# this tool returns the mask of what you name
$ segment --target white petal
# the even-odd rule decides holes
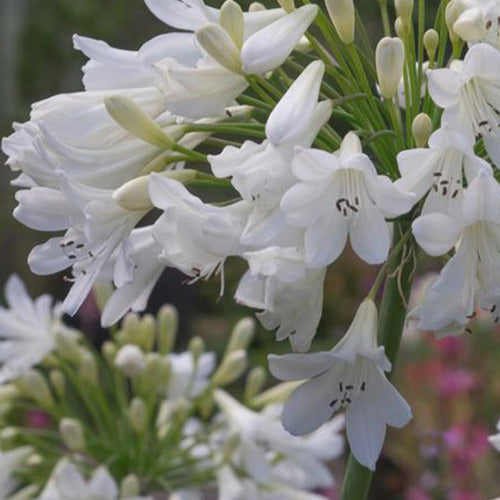
[[[296,147],[292,165],[293,174],[300,180],[305,181],[315,181],[319,183],[324,181],[336,171],[341,165],[336,156],[323,150],[315,149],[308,149],[301,147]]]
[[[412,225],[413,234],[418,244],[423,248],[425,252],[432,256],[437,256],[442,255],[451,250],[456,243],[463,227],[459,220],[449,215],[442,213],[428,213],[417,218]]]
[[[482,220],[489,220],[496,223],[500,223],[500,186],[492,175],[481,170],[476,177],[468,187],[465,192],[463,202],[463,211],[465,220],[470,224]]]
[[[183,1],[177,0],[144,0],[150,11],[159,19],[168,25],[181,30],[186,30],[193,31],[210,21],[215,20],[218,12],[215,8],[206,7],[201,0],[187,0]]]
[[[331,355],[327,352],[318,352],[316,353],[305,354],[271,355],[268,356],[269,369],[273,376],[283,381],[307,379],[318,375],[330,368],[334,361]]]
[[[324,211],[329,209],[325,196],[330,186],[326,182],[321,186],[314,182],[302,182],[295,185],[284,194],[280,204],[281,209],[285,215],[288,222],[292,225],[300,227],[306,227],[317,221],[321,216]]]
[[[50,275],[70,267],[72,263],[64,253],[62,250],[60,245],[64,238],[51,238],[50,240],[33,248],[28,257],[28,264],[32,272],[39,275]]]
[[[445,68],[429,71],[428,84],[429,92],[434,102],[439,106],[443,108],[449,107],[458,100],[461,87],[463,83],[462,76],[454,70]]]
[[[100,467],[94,472],[91,480],[88,486],[88,492],[90,496],[93,496],[107,500],[115,500],[119,494],[117,486],[115,482],[108,472],[104,467]]]
[[[321,82],[324,74],[324,63],[320,61],[316,61],[309,64],[301,73],[275,107],[269,117],[266,126],[266,137],[275,145],[279,145],[285,143],[295,144],[303,137],[310,127],[310,123],[315,113],[318,99]]]
[[[343,139],[338,152],[339,157],[341,161],[345,161],[352,156],[362,153],[362,146],[359,138],[356,133],[350,131]]]
[[[244,44],[241,53],[241,58],[244,72],[248,74],[263,74],[271,70],[280,66],[286,59],[295,47],[304,33],[317,15],[318,9],[316,5],[305,5],[276,21],[249,37]]]

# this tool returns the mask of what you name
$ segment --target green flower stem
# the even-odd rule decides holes
[[[423,72],[424,52],[424,48],[423,39],[425,31],[425,17],[426,19],[425,4],[426,4],[425,0],[419,0],[418,9],[418,73],[418,89],[420,89],[423,83]]]
[[[379,0],[379,4],[384,31],[384,35],[387,36],[391,36],[391,26],[389,17],[388,10],[387,0]]]
[[[384,293],[380,307],[379,322],[379,343],[384,345],[387,357],[393,365],[393,372],[403,330],[411,284],[411,277],[413,269],[413,264],[412,260],[404,261],[405,251],[400,259],[395,259],[392,263],[388,261],[388,277],[386,281]],[[342,492],[342,500],[363,500],[367,499],[373,475],[371,471],[358,463],[351,453],[346,470]],[[408,228],[395,224],[394,231],[394,248],[398,247],[401,240],[407,237],[405,233]]]

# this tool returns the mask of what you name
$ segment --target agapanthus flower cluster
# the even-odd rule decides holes
[[[343,416],[338,417],[308,437],[292,437],[282,428],[279,418],[283,402],[293,387],[285,383],[264,391],[265,371],[259,366],[247,373],[243,403],[231,395],[226,388],[244,375],[248,367],[246,351],[253,335],[254,320],[244,318],[235,325],[223,357],[218,363],[214,352],[207,352],[200,337],[193,337],[186,352],[173,352],[177,329],[177,311],[171,306],[164,306],[156,317],[129,314],[117,331],[96,350],[86,341],[83,333],[75,331],[53,343],[36,358],[31,356],[15,360],[16,372],[0,384],[0,499],[85,500],[97,498],[104,500],[151,500],[163,491],[179,499],[204,499],[208,491],[218,491],[218,497],[229,500],[281,498],[311,500],[325,498],[312,492],[333,486],[333,476],[326,463],[343,452]],[[9,299],[16,293],[12,307],[3,311],[3,320],[11,323],[8,340],[12,353],[25,350],[25,331],[33,318],[22,319],[17,315],[20,301],[27,307],[36,308],[43,302],[44,312],[56,315],[60,305],[51,306],[48,296],[31,301],[18,277],[12,277],[7,288]],[[31,330],[34,346],[62,330],[63,323],[58,319],[53,323],[39,323],[39,330]],[[2,363],[2,370],[10,367],[7,361]]]
[[[153,38],[136,51],[119,50],[97,40],[75,35],[74,43],[87,57],[82,92],[55,96],[33,106],[29,122],[15,125],[15,132],[2,142],[11,170],[18,172],[15,217],[30,228],[57,234],[31,251],[27,262],[34,273],[46,275],[65,270],[70,287],[61,310],[74,315],[96,283],[113,283],[114,291],[101,316],[104,327],[116,323],[129,311],[143,311],[156,282],[167,266],[181,270],[191,282],[218,277],[224,294],[224,269],[227,259],[241,257],[248,264],[235,293],[236,302],[255,309],[264,328],[275,331],[277,341],[288,339],[294,354],[269,357],[271,373],[283,381],[299,381],[280,415],[284,428],[295,436],[313,432],[344,408],[350,449],[358,462],[373,471],[383,445],[387,426],[402,427],[411,419],[411,409],[387,378],[396,355],[419,249],[446,262],[437,278],[427,286],[422,303],[411,314],[420,328],[444,336],[468,331],[477,306],[490,310],[496,322],[500,316],[500,187],[495,177],[500,160],[500,56],[498,0],[442,0],[435,19],[425,1],[395,0],[394,38],[386,0],[379,0],[384,34],[374,51],[353,0],[326,0],[325,6],[283,0],[273,9],[254,2],[245,13],[234,0],[227,0],[217,9],[196,0],[144,0],[151,12],[175,31]],[[357,312],[347,334],[329,351],[308,353],[322,315],[325,275],[349,246],[368,265],[382,265],[373,286]],[[275,470],[262,470],[262,462],[240,429],[239,462],[218,471],[222,484],[246,498],[257,498],[259,477],[274,478]],[[253,439],[271,442],[256,418],[219,391],[213,395],[231,425],[244,421],[254,428]],[[133,346],[122,346],[115,359],[131,377],[148,365]],[[233,480],[242,463],[258,483]],[[384,282],[380,319],[376,303]],[[196,398],[197,379],[187,386]],[[54,343],[64,334],[48,335]],[[209,203],[198,195],[210,192]],[[285,434],[275,429],[273,439]]]

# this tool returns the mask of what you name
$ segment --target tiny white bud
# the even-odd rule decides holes
[[[401,39],[401,40],[405,40],[408,34],[408,26],[404,24],[403,20],[399,17],[395,19],[394,27],[397,37]]]
[[[403,75],[404,57],[404,47],[402,41],[398,38],[384,37],[378,44],[376,50],[376,68],[381,95],[386,99],[392,99],[398,90],[399,83]]]
[[[426,113],[421,113],[415,117],[412,126],[412,131],[417,147],[421,148],[425,146],[432,132],[433,128],[432,120]]]
[[[204,341],[201,337],[197,336],[193,338],[192,338],[189,343],[188,345],[188,349],[191,353],[195,361],[196,362],[203,353],[205,349],[205,343]]]
[[[266,8],[262,3],[258,2],[255,2],[251,3],[248,9],[249,12],[255,12],[262,11],[266,10]]]
[[[131,401],[129,409],[129,417],[133,428],[138,434],[142,433],[145,429],[147,425],[147,412],[146,405],[143,399],[136,397]]]
[[[460,37],[455,31],[454,27],[455,23],[463,12],[465,11],[466,7],[462,1],[463,0],[451,0],[446,7],[445,16],[446,21],[448,29],[450,40],[455,43]]]
[[[83,429],[81,424],[78,420],[71,418],[63,418],[59,424],[59,431],[62,438],[65,444],[70,451],[76,452],[80,452],[84,451],[85,447],[85,441]]]
[[[230,36],[220,25],[213,23],[209,23],[196,30],[195,35],[198,42],[209,55],[222,66],[235,73],[241,74],[242,70],[239,49]]]
[[[120,488],[121,498],[125,499],[134,497],[138,497],[140,493],[140,482],[138,477],[134,474],[130,474],[124,478],[121,483]]]
[[[39,372],[35,370],[31,370],[17,381],[18,387],[23,394],[37,402],[41,407],[53,407],[55,403],[52,394],[44,376]]]
[[[153,206],[149,193],[149,184],[150,176],[148,175],[138,177],[127,182],[114,191],[112,197],[117,204],[126,210],[139,211],[151,210]]]
[[[235,326],[231,334],[230,339],[227,345],[225,353],[226,356],[231,352],[236,350],[245,349],[249,346],[253,338],[255,330],[255,321],[252,317],[248,317],[240,320]]]
[[[325,0],[325,2],[329,16],[333,23],[340,39],[346,44],[350,44],[354,42],[355,30],[355,9],[353,0]]]
[[[244,25],[243,12],[239,4],[232,0],[226,0],[221,7],[219,22],[229,35],[237,47],[239,48],[243,45]]]
[[[143,352],[136,345],[128,344],[119,349],[116,355],[114,362],[115,366],[126,375],[133,378],[143,372],[146,367],[145,357]]]
[[[163,131],[161,127],[150,118],[132,99],[122,96],[112,96],[104,99],[105,106],[108,113],[118,124],[132,135],[141,139],[162,149],[170,149],[173,144],[172,139]]]
[[[104,357],[109,364],[113,364],[114,362],[117,351],[118,350],[116,345],[111,341],[105,341],[101,347],[101,351]]]
[[[246,371],[248,364],[247,356],[245,350],[236,350],[238,351],[233,351],[226,356],[214,374],[211,381],[216,386],[223,387],[233,382],[238,378]]]
[[[175,343],[178,326],[178,313],[174,306],[166,305],[159,310],[157,318],[158,326],[158,349],[161,354],[168,354],[172,349]]]
[[[261,393],[250,401],[252,407],[261,408],[274,403],[282,403],[286,401],[294,390],[303,382],[299,381],[293,381],[291,382],[285,382],[277,385]]]
[[[26,465],[30,467],[36,467],[44,463],[44,459],[41,455],[37,453],[33,453],[28,457],[26,461]]]
[[[97,364],[96,360],[92,354],[88,351],[84,351],[80,359],[79,366],[79,374],[84,381],[95,387],[99,386],[99,377]]]
[[[302,36],[298,43],[296,47],[296,50],[300,52],[309,52],[314,49],[313,48],[312,44],[306,36]]]
[[[262,390],[266,382],[267,376],[265,369],[261,366],[257,366],[251,370],[247,377],[246,382],[244,396],[244,400],[248,401],[257,396]]]
[[[414,0],[395,0],[395,7],[398,18],[399,16],[407,27],[411,24],[414,4]]]
[[[12,427],[4,427],[6,428],[0,430],[0,440],[3,446],[4,445],[17,438],[21,435],[21,433],[19,429],[11,426]]]
[[[151,314],[146,314],[141,318],[139,326],[139,334],[140,346],[144,352],[151,352],[154,346],[155,334],[155,328],[156,324],[155,319]]]
[[[453,28],[456,34],[465,41],[481,40],[485,38],[487,21],[483,12],[479,9],[468,9],[460,15],[453,25]]]
[[[122,322],[122,326],[121,330],[117,335],[120,345],[128,344],[132,344],[139,345],[138,335],[139,331],[139,324],[140,320],[139,316],[135,313],[129,312],[131,313],[127,313]]]
[[[59,399],[63,399],[65,397],[66,389],[66,380],[63,373],[59,370],[50,370],[49,379],[52,386]]]
[[[425,32],[423,39],[423,43],[430,61],[434,61],[438,46],[439,46],[439,35],[437,31],[433,29],[430,29]]]
[[[277,0],[277,1],[280,6],[286,13],[290,13],[294,11],[295,9],[295,7],[294,0]]]
[[[20,393],[19,389],[12,383],[8,383],[10,384],[0,385],[0,405],[2,404],[9,403],[18,397],[19,397]]]

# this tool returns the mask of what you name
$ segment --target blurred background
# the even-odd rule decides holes
[[[481,316],[476,322],[473,335],[436,342],[431,334],[407,329],[394,377],[395,383],[413,408],[415,418],[405,430],[390,432],[370,498],[418,500],[436,499],[467,500],[482,500],[500,495],[500,456],[487,443],[487,436],[495,432],[496,421],[500,415],[500,332]],[[55,94],[82,90],[80,67],[86,62],[81,53],[73,50],[71,36],[75,33],[105,40],[113,46],[133,50],[151,38],[166,31],[166,27],[151,15],[141,0],[0,0],[0,136],[9,135],[12,121],[27,121],[31,103]],[[245,266],[236,260],[226,266],[226,294],[218,301],[219,279],[188,285],[183,284],[184,277],[175,271],[166,272],[155,289],[149,308],[154,314],[163,303],[172,303],[179,309],[181,317],[181,343],[185,344],[192,335],[203,335],[210,349],[221,351],[232,326],[238,319],[253,312],[233,303],[232,296]],[[13,219],[14,191],[9,184],[12,174],[4,165],[0,170],[0,287],[11,273],[19,273],[33,295],[49,292],[58,298],[63,298],[68,288],[61,275],[40,278],[31,274],[26,263],[26,257],[33,246],[45,240],[45,235],[26,228]],[[330,348],[346,329],[357,306],[370,287],[375,270],[346,252],[328,273],[323,317],[313,349]],[[264,364],[267,353],[289,352],[288,344],[276,344],[271,333],[259,329],[251,354],[251,362]],[[100,331],[96,306],[91,296],[74,320],[99,344],[106,333]],[[377,1],[359,0],[357,4],[374,41],[380,37]],[[344,467],[341,461],[332,465],[340,481]],[[426,262],[421,262],[420,269],[433,272]],[[337,492],[331,491],[330,498],[336,498]],[[6,159],[0,154],[1,164]]]

